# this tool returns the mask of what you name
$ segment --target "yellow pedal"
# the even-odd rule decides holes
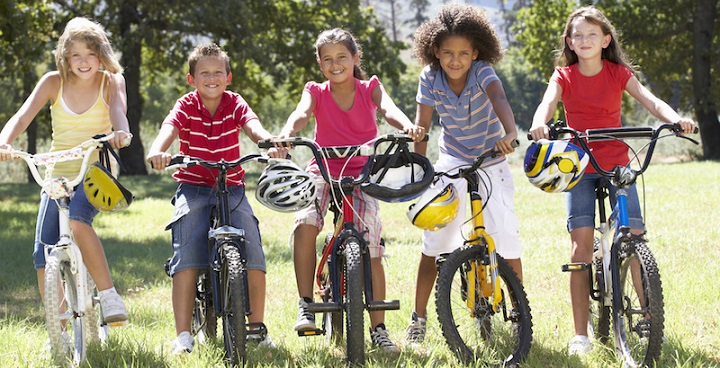
[[[106,324],[110,327],[123,327],[127,325],[128,323],[128,321],[122,321],[118,322],[113,322]]]
[[[591,264],[581,263],[568,263],[570,264],[566,264],[562,265],[562,272],[569,272],[584,271],[588,270],[591,266]]]

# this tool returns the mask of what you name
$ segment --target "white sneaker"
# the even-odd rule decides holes
[[[298,304],[298,316],[296,324],[294,327],[295,332],[296,331],[316,330],[315,315],[308,311],[308,301],[301,297]]]
[[[192,335],[187,331],[182,331],[173,342],[172,347],[172,351],[173,355],[177,355],[185,353],[191,353],[194,347],[194,339]]]
[[[418,315],[413,311],[411,315],[411,321],[406,330],[406,341],[409,343],[423,343],[426,332],[426,319],[418,317]]]
[[[104,322],[109,324],[111,323],[124,322],[128,320],[128,315],[123,301],[117,292],[113,291],[106,294],[100,294],[100,302],[104,318]]]
[[[588,336],[580,335],[575,335],[570,341],[568,347],[568,356],[584,356],[592,350],[592,343]]]

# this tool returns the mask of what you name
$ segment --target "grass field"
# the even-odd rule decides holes
[[[720,367],[720,289],[715,285],[720,273],[720,163],[693,162],[653,165],[645,177],[646,219],[652,249],[659,264],[664,290],[666,317],[666,339],[659,367]],[[91,347],[86,367],[179,367],[222,366],[222,345],[218,342],[200,346],[190,356],[174,357],[168,351],[174,332],[170,295],[170,279],[163,273],[163,263],[170,254],[169,233],[162,230],[173,212],[169,200],[176,187],[168,175],[153,175],[145,177],[126,177],[121,180],[136,194],[136,201],[125,212],[99,215],[94,224],[104,244],[114,280],[129,309],[131,321],[128,326],[112,330],[108,348]],[[566,357],[566,343],[573,336],[567,274],[560,272],[560,265],[568,261],[569,239],[564,226],[564,201],[562,196],[542,193],[526,181],[516,162],[512,167],[517,188],[515,207],[520,220],[524,251],[524,280],[531,306],[534,325],[534,342],[525,367],[585,367],[618,366],[612,346],[596,346],[594,352],[583,359]],[[44,367],[50,363],[43,350],[46,338],[41,304],[32,267],[31,252],[39,189],[33,184],[0,184],[0,350],[0,367]],[[343,365],[344,351],[329,345],[321,337],[299,338],[292,329],[296,316],[297,296],[288,237],[293,220],[291,215],[275,213],[259,205],[250,192],[249,196],[260,222],[268,266],[266,322],[278,349],[251,350],[250,365],[265,367],[334,367]],[[459,365],[447,349],[435,318],[434,303],[429,306],[428,340],[415,350],[403,344],[404,332],[413,304],[415,272],[419,255],[420,231],[410,225],[404,214],[408,204],[383,204],[381,210],[388,255],[386,266],[389,298],[401,300],[401,310],[387,312],[386,323],[393,339],[404,347],[400,356],[369,352],[367,367],[453,367]],[[251,184],[258,176],[250,174],[248,180]]]

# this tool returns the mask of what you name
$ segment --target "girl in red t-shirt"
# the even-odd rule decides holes
[[[565,108],[568,127],[581,131],[594,128],[619,127],[623,92],[627,92],[657,118],[667,123],[680,123],[685,132],[691,132],[695,125],[692,120],[679,116],[668,104],[658,98],[639,82],[625,52],[617,41],[616,30],[602,13],[592,6],[577,9],[569,16],[561,42],[562,52],[558,54],[556,68],[550,80],[542,101],[536,110],[530,132],[534,140],[548,138],[548,128],[546,124],[554,115],[558,103],[561,99]],[[599,177],[592,167],[588,167],[584,176],[566,195],[568,212],[567,226],[571,237],[571,262],[591,263],[593,246],[595,182]],[[570,273],[570,286],[575,335],[570,341],[568,353],[572,355],[581,355],[590,351],[592,346],[587,334],[587,326],[589,314],[589,287],[588,274],[583,272]],[[607,170],[617,165],[625,165],[629,162],[627,146],[621,142],[607,141],[589,144],[600,166]],[[634,185],[628,189],[628,205],[630,213],[630,223],[635,233],[641,233],[644,228],[636,189]]]

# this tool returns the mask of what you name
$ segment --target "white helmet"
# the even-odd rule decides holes
[[[279,159],[277,160],[271,160],[269,165],[264,169],[259,179],[255,194],[257,200],[268,208],[281,212],[294,212],[308,207],[316,198],[316,185],[313,176],[301,169],[294,163],[289,160]]]

